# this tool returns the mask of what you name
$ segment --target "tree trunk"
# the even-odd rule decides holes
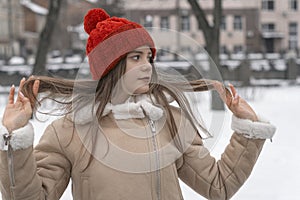
[[[47,55],[49,47],[51,43],[52,34],[58,19],[60,9],[62,0],[52,0],[50,1],[49,2],[49,11],[47,16],[45,25],[40,35],[40,36],[36,58],[32,74],[37,75],[47,75],[46,64]]]
[[[210,73],[209,71],[210,77],[208,78],[221,81],[220,78],[220,72],[219,68],[220,64],[219,56],[220,32],[220,26],[222,15],[222,0],[214,0],[213,21],[214,22],[213,26],[210,26],[206,17],[205,13],[199,4],[197,0],[188,0],[189,3],[194,13],[198,23],[198,26],[202,29],[206,44],[206,49],[213,62],[210,62]],[[217,93],[218,92],[212,91],[212,99],[211,106],[213,110],[224,110],[224,104]]]

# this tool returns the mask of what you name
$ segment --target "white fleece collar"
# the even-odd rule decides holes
[[[104,117],[110,113],[112,113],[115,119],[119,120],[135,118],[143,118],[146,116],[155,121],[159,120],[163,115],[163,109],[160,107],[153,104],[149,96],[150,95],[143,94],[135,97],[136,102],[133,102],[133,98],[131,96],[128,100],[121,104],[114,105],[110,103],[106,104],[103,114]],[[95,117],[97,105],[92,110],[92,105],[90,104],[80,109],[73,113],[72,118],[75,123],[80,124],[84,124],[92,121]],[[167,97],[169,102],[173,101],[173,98]]]

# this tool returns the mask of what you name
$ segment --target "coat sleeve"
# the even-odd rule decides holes
[[[212,157],[204,146],[202,140],[198,134],[183,154],[181,158],[180,166],[178,168],[178,174],[182,181],[184,182],[195,191],[208,199],[214,199],[218,200],[223,199],[230,199],[240,188],[249,176],[256,162],[261,151],[266,138],[254,138],[259,134],[268,137],[273,135],[275,131],[274,126],[258,122],[259,126],[250,122],[245,124],[244,121],[234,118],[232,127],[237,127],[230,140],[230,142],[221,156],[221,159],[217,161]],[[244,132],[236,132],[239,130],[247,130]],[[253,134],[250,137],[248,131]],[[243,127],[238,126],[241,122]]]
[[[55,200],[60,198],[69,183],[71,166],[69,161],[64,154],[63,150],[60,145],[60,143],[53,125],[52,124],[48,126],[39,143],[33,150],[32,142],[30,146],[22,144],[20,139],[23,138],[27,139],[33,135],[33,129],[23,128],[23,130],[18,130],[13,132],[10,142],[12,147],[11,156],[9,156],[9,150],[5,149],[5,145],[3,141],[0,141],[0,148],[2,147],[0,154],[0,187],[3,200],[13,199],[15,200],[19,199],[26,200],[41,200],[48,199]],[[3,134],[3,126],[1,131]]]

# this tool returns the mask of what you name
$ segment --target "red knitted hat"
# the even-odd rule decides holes
[[[84,17],[84,29],[89,35],[86,46],[86,53],[88,57],[90,68],[91,73],[94,80],[98,80],[105,75],[114,68],[117,63],[129,52],[141,46],[148,45],[151,49],[153,59],[155,56],[156,50],[152,39],[148,32],[141,25],[123,18],[114,17],[110,17],[103,9],[99,8],[95,8],[90,10]]]

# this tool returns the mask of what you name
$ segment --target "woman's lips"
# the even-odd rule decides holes
[[[140,80],[149,81],[150,79],[150,77],[144,77],[137,79]]]

